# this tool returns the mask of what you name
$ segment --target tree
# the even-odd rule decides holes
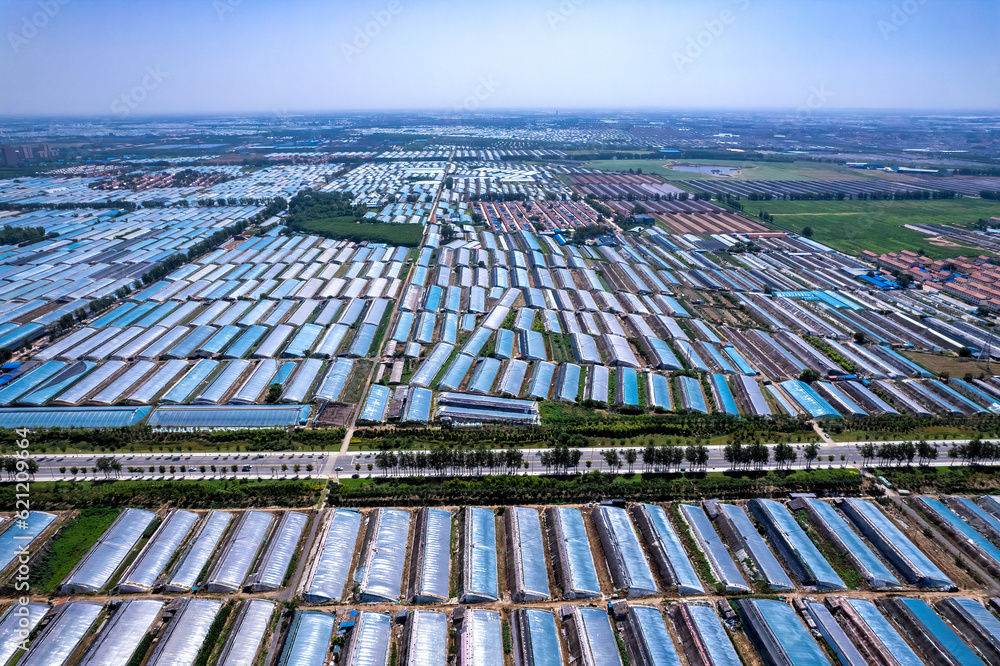
[[[816,381],[820,379],[820,374],[815,370],[811,368],[806,368],[801,372],[799,376],[799,380],[806,383],[811,383]]]
[[[266,404],[273,404],[277,403],[281,396],[282,390],[282,385],[278,383],[272,383],[269,387],[265,400]]]
[[[629,473],[632,473],[634,465],[638,457],[635,448],[629,448],[624,451],[624,460],[628,465],[628,469]]]
[[[794,449],[790,444],[783,442],[776,444],[774,451],[774,460],[780,469],[784,466],[786,467],[795,462],[797,458],[797,455]]]
[[[807,238],[811,238],[813,235],[813,230],[811,226],[807,226],[803,228],[801,235]]]
[[[818,458],[820,446],[816,443],[810,442],[803,448],[803,456],[807,462],[807,468],[811,468],[812,462]]]
[[[617,450],[615,449],[608,449],[603,452],[603,459],[612,471],[616,471],[620,468],[622,463]]]
[[[446,244],[450,242],[455,239],[457,234],[454,228],[449,224],[446,223],[441,226],[441,236],[442,242]]]

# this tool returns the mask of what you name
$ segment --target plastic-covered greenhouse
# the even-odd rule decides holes
[[[634,528],[624,508],[603,505],[596,508],[592,514],[616,588],[625,590],[629,597],[649,595],[657,593],[658,589]]]
[[[555,548],[553,555],[556,565],[556,577],[563,592],[563,596],[568,599],[597,597],[601,595],[598,577],[583,517],[579,509],[571,507],[556,506],[546,509],[547,524],[554,534]]]
[[[463,561],[463,603],[493,601],[498,599],[496,536],[496,528],[494,512],[488,508],[467,506],[464,513]]]
[[[392,619],[388,614],[370,612],[361,612],[351,632],[340,663],[344,666],[387,666],[389,657],[389,645],[391,637]]]
[[[336,621],[332,614],[319,611],[299,610],[295,614],[277,666],[325,666]]]
[[[198,520],[198,515],[190,511],[173,510],[161,524],[142,550],[136,559],[119,581],[118,588],[121,592],[149,592],[175,553],[180,547]]]
[[[251,568],[274,521],[274,515],[268,512],[254,510],[244,512],[232,535],[228,540],[209,574],[205,587],[209,591],[216,592],[231,593],[240,591]]]
[[[192,666],[196,661],[211,627],[222,606],[222,601],[210,599],[184,599],[183,604],[160,634],[152,655],[146,664],[150,666]]]
[[[412,598],[415,603],[443,603],[449,599],[450,573],[450,556],[452,525],[452,515],[448,510],[424,507],[419,513],[416,523],[414,539],[415,560],[411,562]]]
[[[5,570],[24,549],[30,549],[33,542],[56,520],[57,516],[46,512],[30,511],[25,518],[9,523],[0,535],[0,571]],[[0,663],[4,663],[1,659]]]
[[[318,556],[311,559],[305,577],[306,581],[302,598],[308,603],[316,604],[340,601],[344,598],[348,577],[363,519],[360,513],[351,509],[337,508],[328,511],[321,528],[318,538],[321,545]]]
[[[59,606],[55,611],[55,616],[31,643],[28,650],[18,662],[18,666],[60,666],[68,663],[70,658],[102,612],[103,604],[83,601],[72,601]]]
[[[127,600],[120,605],[113,615],[104,625],[100,633],[88,649],[80,664],[84,666],[127,666],[163,609],[164,601],[144,599]]]
[[[263,639],[267,634],[277,603],[267,599],[249,599],[242,603],[230,630],[228,638],[217,662],[218,666],[246,666],[255,662],[263,646]]]
[[[114,573],[120,567],[155,517],[154,513],[138,509],[128,508],[121,513],[64,580],[60,588],[63,593],[79,593],[98,592],[107,584]]]
[[[197,584],[201,573],[218,546],[225,532],[232,520],[233,515],[222,511],[212,511],[202,522],[198,532],[192,539],[186,551],[181,557],[166,586],[166,591],[177,592],[184,592],[192,590]]]
[[[415,610],[408,615],[403,637],[402,666],[446,666],[448,659],[448,641],[449,621],[448,616],[442,613],[433,611]]]
[[[354,578],[359,581],[359,593],[361,602],[378,602],[393,603],[398,601],[401,593],[402,579],[406,558],[406,549],[410,528],[411,515],[408,511],[379,508],[369,518],[369,524],[358,572]]]
[[[48,603],[29,603],[24,605],[16,604],[9,606],[0,618],[0,663],[8,664],[13,656],[17,653],[24,639],[23,631],[29,635],[41,621],[49,611]]]
[[[501,617],[496,611],[481,609],[470,609],[465,612],[458,638],[459,651],[459,666],[501,666],[503,662],[503,647]]]
[[[512,597],[514,601],[535,601],[549,598],[550,594],[542,528],[538,510],[528,507],[509,507],[506,511],[508,555],[507,566],[510,573]]]
[[[683,545],[662,507],[651,504],[637,504],[632,506],[632,511],[635,521],[650,547],[651,552],[665,580],[677,586],[679,595],[703,594],[705,591],[686,553]]]
[[[268,543],[257,569],[252,577],[251,590],[256,591],[274,591],[281,588],[293,556],[309,518],[307,514],[293,511],[286,511],[282,515]]]

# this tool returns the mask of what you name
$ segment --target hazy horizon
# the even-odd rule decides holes
[[[9,0],[0,10],[6,54],[0,62],[0,115],[7,117],[160,117],[345,113],[478,113],[642,111],[663,112],[781,112],[979,113],[1000,110],[1000,90],[988,82],[1000,79],[994,32],[1000,24],[1000,3],[982,0],[936,3],[929,0],[818,0],[809,4],[784,0],[660,1],[557,0],[468,6],[455,0],[394,0],[333,5],[313,0],[267,3],[256,0],[186,0],[134,3],[118,0]]]

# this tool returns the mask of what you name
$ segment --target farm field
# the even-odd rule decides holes
[[[799,233],[808,225],[814,231],[813,239],[850,254],[859,255],[864,249],[879,253],[905,250],[922,251],[930,258],[950,258],[964,254],[982,254],[981,250],[961,246],[943,247],[931,243],[929,236],[901,227],[906,224],[942,224],[965,225],[982,218],[1000,215],[1000,202],[968,198],[950,200],[847,201],[794,201],[774,200],[763,202],[745,202],[746,213],[755,214],[761,209],[774,216],[772,226]]]
[[[423,232],[423,226],[414,224],[374,223],[358,223],[340,218],[335,219],[322,219],[303,221],[299,224],[299,229],[306,233],[311,233],[340,240],[346,240],[359,243],[366,241],[409,247],[414,247],[420,244]]]
[[[642,168],[643,173],[657,174],[668,180],[698,180],[702,179],[715,180],[854,180],[868,178],[880,178],[870,172],[860,172],[848,169],[838,164],[805,161],[787,162],[744,162],[736,160],[665,160],[610,160],[592,161],[582,165],[588,169],[598,169],[606,171],[625,171]],[[672,170],[667,166],[674,163],[697,165],[746,166],[740,175],[732,177],[717,177],[696,172]]]

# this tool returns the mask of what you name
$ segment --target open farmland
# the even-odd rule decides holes
[[[897,252],[903,250],[922,251],[930,258],[949,258],[964,254],[981,255],[981,250],[964,247],[942,247],[932,244],[929,236],[902,227],[908,224],[944,224],[967,225],[979,219],[1000,215],[1000,202],[966,198],[952,200],[850,201],[781,201],[747,202],[745,207],[748,214],[762,210],[774,216],[773,225],[785,229],[800,232],[807,226],[812,227],[814,240],[851,254],[860,254],[864,249],[878,253]]]
[[[641,169],[644,174],[655,174],[669,180],[823,180],[853,180],[865,178],[879,178],[868,172],[861,172],[850,170],[839,164],[823,163],[807,161],[785,162],[743,162],[736,160],[664,160],[606,160],[592,161],[585,164],[584,168],[608,171],[628,171],[628,169]],[[669,165],[682,163],[692,165],[714,165],[730,167],[744,167],[738,176],[718,177],[695,172],[674,170]]]
[[[335,239],[359,243],[365,242],[380,243],[409,247],[414,247],[420,244],[423,231],[423,227],[419,225],[383,223],[356,222],[341,218],[334,218],[303,221],[298,227],[306,232]]]

